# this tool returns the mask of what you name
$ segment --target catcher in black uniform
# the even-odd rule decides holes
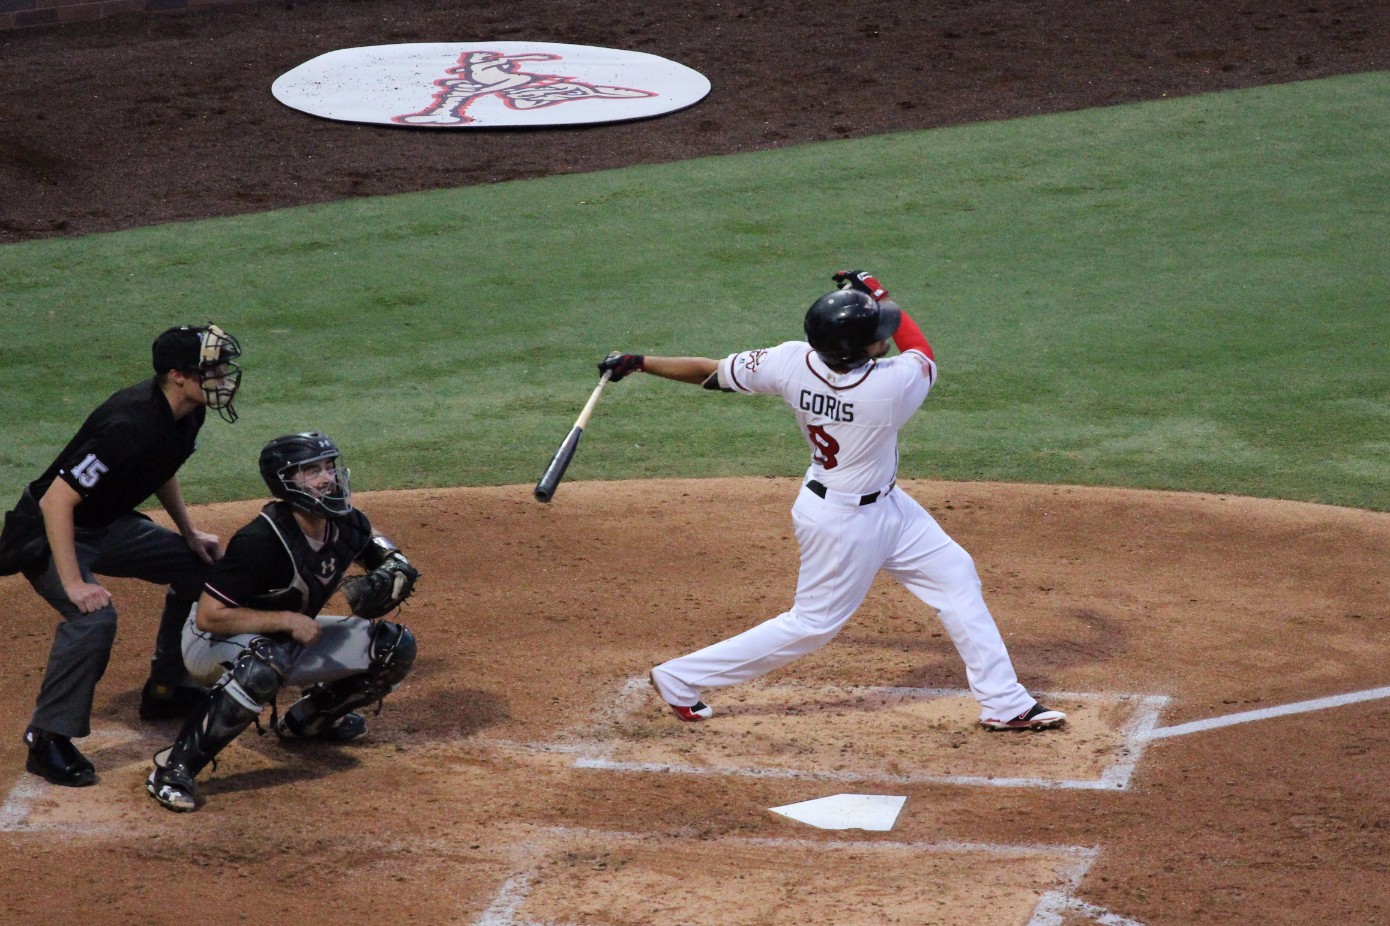
[[[212,563],[223,552],[218,537],[196,529],[183,500],[177,473],[194,450],[208,407],[230,422],[237,418],[233,403],[242,372],[233,361],[242,354],[237,341],[215,325],[168,328],[152,344],[153,377],[116,392],[94,410],[44,473],[26,487],[0,532],[0,576],[22,571],[33,588],[61,615],[25,741],[28,748],[27,770],[57,785],[77,787],[95,784],[95,767],[70,740],[88,735],[95,689],[107,666],[117,629],[117,614],[110,594],[97,576],[133,577],[168,586],[149,676],[141,695],[139,713],[143,719],[180,718],[205,691],[186,676],[180,653],[180,633]],[[135,509],[154,495],[177,527],[177,533],[159,525]]]
[[[183,632],[183,658],[192,677],[213,686],[200,708],[188,719],[173,746],[158,753],[146,789],[163,806],[178,813],[197,809],[195,777],[215,756],[253,722],[287,684],[304,690],[283,715],[273,708],[270,727],[280,736],[345,742],[364,735],[367,721],[354,709],[378,702],[402,683],[416,658],[416,640],[405,626],[382,619],[412,593],[418,574],[394,543],[373,531],[366,515],[352,506],[347,470],[335,442],[320,432],[302,432],[273,439],[261,450],[260,472],[274,497],[256,519],[236,532],[208,579]],[[319,616],[320,611],[340,585],[354,615],[346,617]],[[344,573],[355,562],[369,571],[344,582]]]

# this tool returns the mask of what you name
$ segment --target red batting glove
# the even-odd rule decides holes
[[[832,278],[842,288],[852,288],[868,294],[878,302],[889,298],[889,294],[879,281],[865,270],[843,270],[834,274]]]

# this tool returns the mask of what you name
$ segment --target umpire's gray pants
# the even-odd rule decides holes
[[[330,682],[364,673],[371,666],[372,622],[362,618],[319,615],[315,619],[321,631],[314,643],[307,647],[291,646],[287,649],[298,654],[284,680],[286,686],[306,687],[322,682]],[[223,635],[212,634],[196,627],[196,605],[192,610],[185,625],[182,640],[184,662],[191,676],[200,683],[209,686],[215,683],[253,641],[265,635],[250,633]]]
[[[31,724],[40,729],[68,737],[84,737],[90,733],[90,718],[96,685],[106,670],[116,634],[117,613],[112,603],[91,613],[82,613],[65,594],[50,554],[44,570],[26,576],[35,591],[65,618],[57,627]],[[140,515],[128,514],[104,529],[77,529],[74,538],[79,569],[85,581],[94,582],[94,575],[139,579],[170,586],[170,597],[191,606],[199,595],[209,567],[191,550],[182,536]]]

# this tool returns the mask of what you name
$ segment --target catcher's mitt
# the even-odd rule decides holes
[[[419,576],[419,571],[400,556],[392,556],[376,568],[362,575],[353,577],[343,582],[342,591],[353,615],[367,619],[379,618],[393,611],[413,593],[414,586]]]

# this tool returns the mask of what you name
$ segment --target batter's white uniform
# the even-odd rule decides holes
[[[800,573],[792,609],[743,633],[655,667],[651,675],[662,697],[673,705],[698,703],[702,690],[750,681],[830,642],[862,602],[880,568],[937,611],[963,661],[970,689],[982,708],[981,718],[1012,718],[1030,709],[1036,701],[1019,683],[1001,635],[985,603],[973,560],[914,499],[896,486],[898,432],[922,404],[937,375],[934,361],[916,348],[889,359],[872,360],[844,375],[830,370],[807,342],[791,341],[773,348],[736,353],[719,362],[718,385],[738,393],[779,395],[791,408],[812,452],[811,465],[791,512],[800,551]]]

